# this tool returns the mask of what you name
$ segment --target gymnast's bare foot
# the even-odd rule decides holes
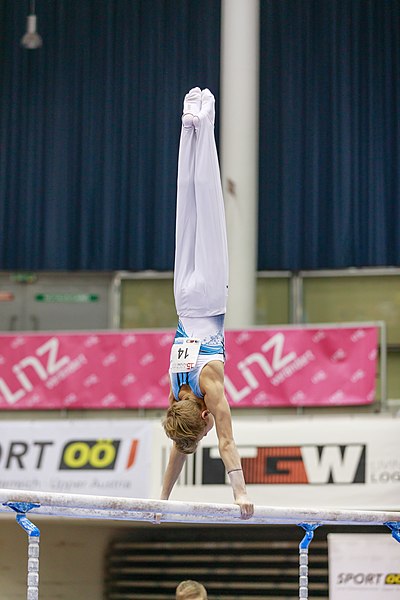
[[[201,91],[199,87],[191,89],[185,97],[184,101],[182,121],[183,127],[188,128],[193,127],[193,120],[196,115],[200,112],[201,106]]]

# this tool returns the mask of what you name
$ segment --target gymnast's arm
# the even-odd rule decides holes
[[[174,443],[171,449],[168,465],[164,475],[162,488],[161,495],[161,500],[168,500],[172,490],[181,472],[186,460],[186,454],[179,452]]]
[[[178,478],[186,460],[186,454],[179,452],[174,442],[170,452],[169,461],[164,476],[160,499],[167,500]],[[168,398],[169,406],[171,406],[176,402],[171,385]]]
[[[234,495],[235,503],[239,505],[241,512],[241,516],[244,520],[250,518],[254,512],[254,506],[248,497],[239,454],[234,440],[230,407],[224,392],[223,377],[223,367],[222,363],[213,363],[207,371],[207,375],[204,381],[204,389],[205,395],[204,399],[208,409],[213,414],[219,443],[219,452],[228,474]]]

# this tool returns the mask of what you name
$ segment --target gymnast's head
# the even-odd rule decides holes
[[[204,586],[198,582],[193,580],[188,580],[180,582],[176,589],[176,600],[207,600],[207,592]]]
[[[178,401],[174,401],[168,410],[162,424],[166,434],[175,443],[177,450],[185,454],[190,454],[195,452],[199,442],[212,428],[214,424],[214,419],[210,412],[208,411],[203,399],[198,398],[192,394],[188,394]]]

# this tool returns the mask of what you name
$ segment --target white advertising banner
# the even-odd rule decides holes
[[[400,419],[373,415],[353,416],[349,417],[330,415],[325,417],[257,418],[238,417],[237,412],[233,419],[235,439],[242,459],[242,464],[249,494],[257,505],[285,506],[297,508],[336,507],[365,509],[398,510],[400,494]],[[171,497],[176,500],[214,502],[232,502],[232,495],[222,461],[219,456],[216,434],[214,428],[201,442],[195,456],[189,456],[186,467]],[[169,444],[160,426],[156,442],[161,460],[155,461],[153,468],[154,477],[158,477],[153,489],[156,494],[160,488],[162,472],[165,467]]]
[[[400,419],[371,415],[351,417],[328,416],[324,418],[293,417],[289,418],[248,418],[235,415],[233,420],[235,436],[250,496],[256,505],[307,508],[329,507],[390,510],[398,510],[400,494]],[[127,419],[121,419],[2,421],[0,425],[0,488],[6,488],[158,499],[171,445],[162,428],[159,419]],[[185,467],[170,498],[175,500],[232,503],[232,492],[219,454],[216,434],[214,428],[202,441],[195,455],[188,456]]]
[[[145,420],[61,420],[7,421],[0,422],[0,488],[20,489],[85,494],[123,496],[141,498],[149,498],[151,483],[152,443],[153,422]]]
[[[400,598],[400,544],[393,539],[390,534],[385,535],[379,534],[328,534],[329,569],[329,600],[385,600],[391,598]]]

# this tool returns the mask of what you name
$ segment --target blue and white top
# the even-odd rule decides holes
[[[199,381],[201,372],[205,365],[214,360],[225,362],[224,320],[225,314],[205,317],[180,317],[176,332],[175,339],[185,337],[195,338],[201,340],[200,350],[195,367],[191,371],[182,373],[170,373],[170,377],[173,395],[176,400],[179,400],[179,391],[182,385],[186,384],[189,385],[195,395],[200,398],[203,398]]]

